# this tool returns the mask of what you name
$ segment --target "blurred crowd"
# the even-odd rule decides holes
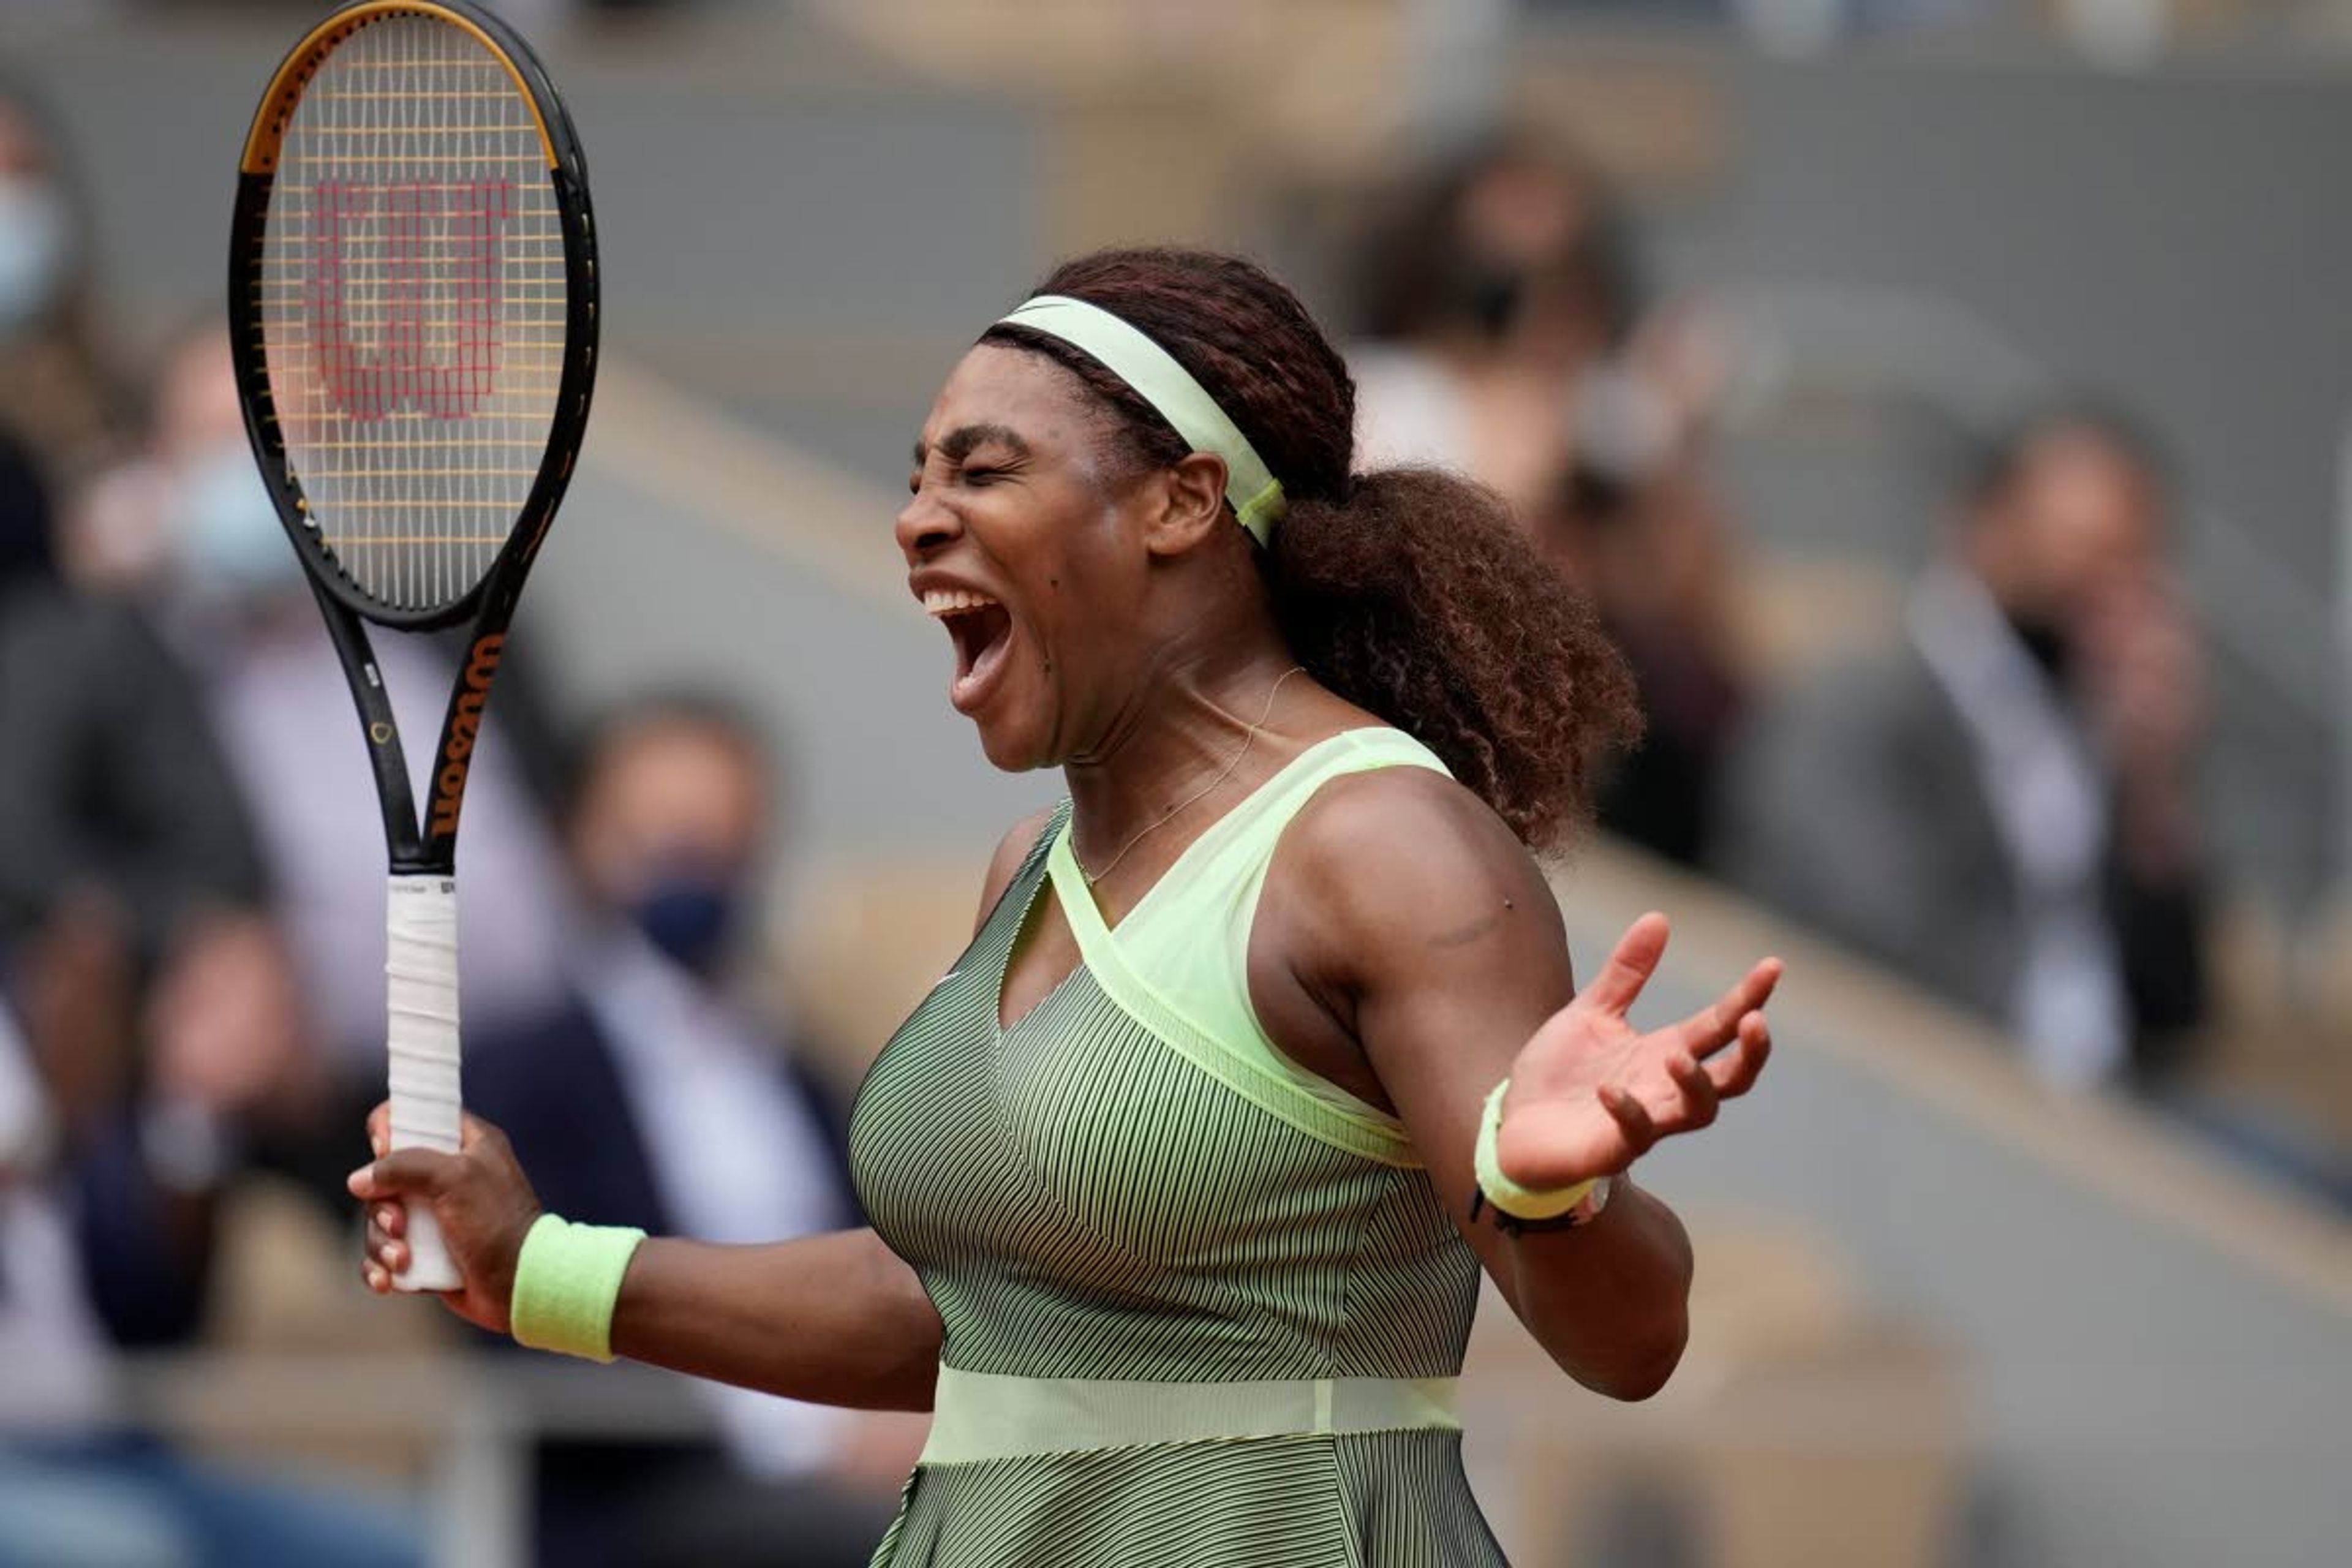
[[[1600,804],[1602,826],[1674,860],[1717,873],[2005,1027],[2041,1072],[2063,1085],[2161,1084],[2206,1015],[2202,937],[2208,870],[2196,779],[2204,704],[2200,640],[2166,554],[2172,482],[2160,451],[2125,415],[2086,403],[2020,412],[2013,427],[1983,432],[1970,468],[1948,495],[1932,563],[1911,591],[1900,643],[1765,691],[1738,634],[1738,536],[1711,471],[1711,413],[1725,371],[1702,307],[1645,300],[1626,216],[1591,170],[1530,140],[1484,143],[1401,201],[1392,231],[1372,247],[1364,315],[1371,340],[1356,360],[1367,458],[1434,463],[1470,471],[1505,494],[1547,552],[1594,601],[1635,673],[1649,724],[1643,744],[1616,768]]]
[[[395,1492],[348,1478],[296,1480],[181,1454],[137,1423],[137,1369],[121,1352],[203,1342],[240,1192],[257,1180],[310,1196],[335,1233],[352,1230],[341,1177],[363,1155],[362,1116],[383,1091],[383,849],[372,784],[338,665],[247,445],[224,328],[206,311],[153,353],[150,376],[120,381],[97,332],[82,191],[40,110],[19,97],[0,102],[0,1563],[61,1567],[418,1563],[426,1544]],[[650,694],[572,734],[536,686],[510,659],[470,772],[463,904],[468,1100],[508,1128],[551,1205],[580,1218],[738,1242],[854,1225],[835,1091],[805,1070],[791,1023],[748,1001],[778,809],[773,741],[721,701],[696,693]],[[697,1385],[709,1406],[707,1439],[625,1445],[548,1441],[535,1459],[541,1559],[574,1564],[757,1561],[789,1538],[808,1563],[864,1563],[913,1452],[902,1425]],[[383,636],[376,649],[405,733],[431,737],[448,688],[452,650],[430,638]]]
[[[1993,1026],[2031,1072],[2058,1090],[2126,1093],[2329,1200],[2352,1205],[2352,1163],[2327,1120],[2209,1092],[2213,1040],[2225,1031],[2214,934],[2229,868],[2217,863],[2202,776],[2212,719],[2208,650],[2177,559],[2189,482],[2136,411],[2089,393],[2059,394],[1962,434],[1962,457],[1919,503],[1933,537],[1885,553],[1925,556],[1883,641],[1823,638],[1819,657],[1790,658],[1755,630],[1773,564],[1748,552],[1718,473],[1741,340],[1706,300],[1655,295],[1626,203],[1590,164],[1532,134],[1490,137],[1402,182],[1370,223],[1357,287],[1360,461],[1435,463],[1469,472],[1505,494],[1547,555],[1592,599],[1634,671],[1649,726],[1641,747],[1616,765],[1599,804],[1604,830],[1757,898]],[[1796,618],[1835,622],[1845,606],[1799,603]],[[1917,524],[1891,515],[1879,531],[1895,537]]]
[[[339,1233],[351,1228],[341,1185],[382,1082],[383,846],[342,678],[247,447],[222,329],[206,310],[125,380],[99,337],[83,191],[37,106],[0,100],[0,1565],[419,1562],[425,1543],[381,1481],[267,1479],[175,1450],[130,1415],[124,1352],[204,1342],[226,1221],[249,1181],[308,1194]],[[2171,555],[2184,478],[2130,412],[2085,398],[2015,411],[1954,477],[1894,646],[1790,675],[1756,657],[1739,614],[1749,561],[1714,466],[1730,348],[1704,302],[1653,295],[1632,214],[1594,169],[1543,140],[1511,135],[1415,172],[1370,212],[1355,313],[1363,463],[1432,462],[1468,471],[1507,496],[1547,556],[1592,598],[1636,674],[1649,728],[1603,792],[1601,826],[1645,849],[1730,882],[1980,1016],[2053,1086],[2181,1100],[2215,1007],[2208,931],[2221,878],[2199,802],[2206,657]],[[856,1224],[840,1141],[844,1104],[761,984],[761,889],[786,817],[774,739],[709,693],[657,693],[589,717],[538,685],[519,641],[471,771],[463,889],[468,1101],[507,1129],[550,1206],[576,1219],[743,1242]],[[708,1389],[709,1437],[653,1445],[548,1440],[535,1463],[541,1559],[564,1564],[765,1561],[786,1535],[803,1563],[863,1562],[912,1451],[906,1426]],[[433,733],[453,653],[425,637],[376,640],[405,732]],[[2341,1160],[2295,1139],[2262,1141],[2282,1170],[2341,1195]]]

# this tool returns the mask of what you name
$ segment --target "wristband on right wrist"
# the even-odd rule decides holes
[[[622,1282],[632,1257],[646,1233],[635,1228],[575,1225],[549,1213],[536,1218],[518,1255],[509,1309],[510,1333],[521,1345],[608,1363],[614,1358],[610,1344],[611,1325]]]

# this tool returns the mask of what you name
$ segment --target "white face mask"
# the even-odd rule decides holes
[[[12,331],[36,320],[54,303],[62,284],[70,236],[70,216],[62,196],[45,180],[0,176],[0,331]]]
[[[273,594],[299,577],[299,563],[247,442],[224,442],[190,461],[180,472],[176,513],[176,547],[189,584],[209,601],[247,602]]]

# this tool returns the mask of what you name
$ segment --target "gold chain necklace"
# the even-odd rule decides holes
[[[1293,665],[1275,682],[1259,720],[1249,728],[1242,746],[1216,779],[1130,837],[1101,871],[1089,872],[1077,856],[1073,827],[1069,852],[1089,889],[1113,871],[1140,839],[1159,828],[1221,786],[1234,774],[1248,753],[1258,732],[1267,721],[1281,688],[1292,675],[1303,672],[1303,667]]]

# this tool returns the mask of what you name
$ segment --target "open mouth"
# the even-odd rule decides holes
[[[923,595],[924,610],[945,626],[954,646],[957,669],[950,689],[950,702],[961,711],[969,712],[983,701],[1003,672],[1011,638],[1012,622],[1009,613],[997,602],[968,590],[931,590]]]

